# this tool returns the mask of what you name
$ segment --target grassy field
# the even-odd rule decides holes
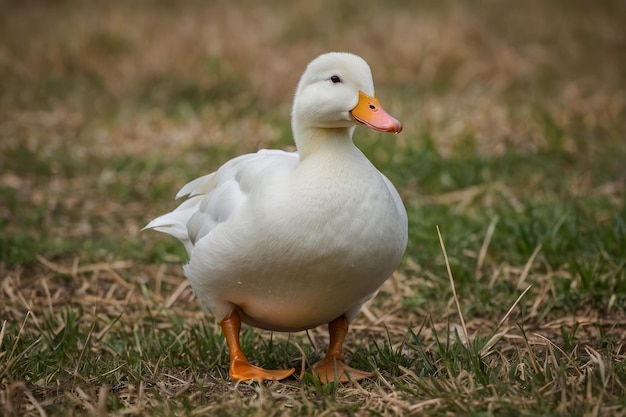
[[[86,415],[343,416],[626,416],[626,6],[621,1],[400,1],[236,2],[166,1],[4,1],[0,10],[0,416]],[[406,126],[396,137],[357,128],[356,143],[398,187],[409,213],[409,248],[399,269],[353,324],[347,340],[347,358],[353,366],[374,371],[376,376],[360,383],[320,385],[307,376],[261,385],[235,384],[228,379],[228,356],[218,324],[202,310],[183,277],[184,248],[172,237],[139,230],[152,218],[175,207],[174,194],[187,181],[215,169],[234,155],[269,147],[292,149],[289,114],[294,87],[307,61],[328,50],[348,50],[363,56],[372,66],[380,102]],[[285,335],[245,327],[242,346],[254,362],[267,367],[295,367],[299,372],[320,358],[328,343],[326,328]],[[436,230],[438,225],[445,245],[447,261]]]

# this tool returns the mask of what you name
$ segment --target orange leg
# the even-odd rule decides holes
[[[344,382],[352,380],[357,381],[372,376],[372,373],[358,370],[350,367],[343,362],[343,343],[348,330],[349,324],[346,316],[342,316],[329,323],[329,327],[330,341],[327,353],[323,360],[314,365],[312,369],[313,373],[318,377],[322,383],[335,382],[335,381]]]
[[[280,370],[266,370],[262,368],[251,365],[241,349],[239,339],[239,335],[241,324],[241,320],[237,312],[233,311],[229,316],[222,320],[221,327],[226,339],[229,351],[230,361],[230,377],[234,380],[240,380],[247,381],[254,380],[258,381],[271,380],[281,380],[286,378],[295,372],[295,368]]]

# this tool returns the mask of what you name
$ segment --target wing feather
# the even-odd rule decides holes
[[[178,239],[185,245],[186,250],[190,255],[195,243],[208,234],[219,224],[225,221],[246,202],[250,193],[258,187],[264,177],[278,168],[296,165],[300,156],[295,152],[286,152],[278,150],[262,150],[256,153],[242,155],[227,162],[216,171],[193,180],[181,188],[175,198],[189,197],[174,210],[151,221],[144,229],[152,229],[169,234]]]

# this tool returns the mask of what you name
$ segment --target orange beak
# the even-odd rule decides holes
[[[386,112],[382,107],[377,99],[376,94],[373,98],[360,91],[359,92],[359,100],[356,106],[350,112],[352,116],[356,121],[365,125],[377,131],[399,133],[402,129],[402,124]]]

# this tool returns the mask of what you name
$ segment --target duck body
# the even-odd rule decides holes
[[[195,180],[184,187],[176,197],[189,197],[177,209],[154,220],[146,226],[175,236],[185,243],[190,259],[183,269],[196,295],[207,309],[222,323],[234,315],[253,326],[276,331],[300,331],[343,318],[348,323],[357,315],[363,303],[372,297],[400,263],[407,244],[407,216],[399,195],[389,180],[376,169],[351,140],[355,125],[361,123],[377,130],[399,132],[402,126],[381,109],[374,94],[371,74],[365,61],[351,54],[332,53],[321,56],[308,65],[297,89],[292,116],[292,125],[298,152],[267,150],[241,156],[229,161],[213,173]],[[239,345],[229,343],[229,348],[237,350]]]
[[[253,154],[242,160],[243,170],[231,173],[240,176],[240,183],[233,182],[232,186],[250,185],[244,202],[224,221],[195,243],[184,271],[200,300],[220,320],[236,308],[244,322],[260,328],[281,331],[295,331],[307,329],[326,323],[344,314],[351,320],[364,302],[372,296],[398,265],[406,245],[406,216],[395,191],[386,180],[352,144],[353,151],[349,158],[343,150],[341,164],[332,163],[335,151],[319,152],[301,163],[296,153]],[[254,178],[246,178],[247,171]]]

